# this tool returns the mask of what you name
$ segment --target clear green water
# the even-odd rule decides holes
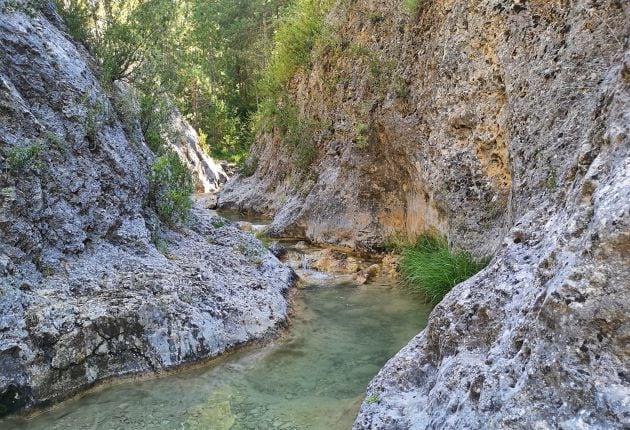
[[[429,308],[396,287],[376,284],[360,287],[346,284],[333,286],[311,286],[299,292],[291,328],[287,335],[269,346],[253,351],[242,351],[214,364],[149,381],[124,383],[95,391],[27,421],[15,418],[0,422],[0,429],[73,429],[202,429],[215,430],[268,429],[299,430],[310,429],[333,430],[350,428],[362,400],[366,386],[384,363],[425,326]]]

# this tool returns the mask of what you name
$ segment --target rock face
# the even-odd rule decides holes
[[[228,176],[221,164],[208,155],[201,147],[199,143],[199,136],[195,130],[183,117],[177,108],[173,108],[169,115],[166,139],[169,145],[186,163],[192,173],[197,193],[213,193],[219,191],[222,186],[227,182]]]
[[[147,173],[153,156],[140,136],[124,129],[117,113],[96,79],[87,52],[67,35],[53,7],[47,4],[35,9],[27,3],[13,2],[2,5],[0,20],[0,272],[0,414],[56,401],[108,378],[167,369],[193,361],[212,357],[245,342],[266,337],[287,320],[287,292],[294,274],[263,247],[258,240],[196,206],[188,226],[173,231],[156,228],[156,215],[146,205],[148,188]]]
[[[593,123],[590,118],[598,98],[601,82],[624,49],[627,26],[623,2],[607,1],[594,7],[588,1],[569,5],[560,2],[444,1],[421,1],[417,14],[402,13],[400,1],[362,1],[349,5],[341,1],[331,13],[332,41],[317,51],[312,71],[298,75],[291,84],[293,97],[303,118],[317,122],[312,139],[302,144],[316,147],[318,156],[307,172],[301,172],[289,161],[291,156],[278,133],[260,136],[254,150],[259,166],[252,177],[239,177],[226,186],[219,205],[275,215],[272,231],[282,235],[304,236],[314,241],[367,249],[380,246],[385,238],[398,233],[412,236],[429,226],[447,234],[453,242],[481,254],[493,253],[509,229],[533,202],[560,194],[565,183],[571,180],[577,149]]]
[[[630,101],[629,4],[618,0],[590,1],[423,0],[414,14],[401,10],[401,1],[338,2],[329,17],[335,37],[318,51],[312,70],[299,75],[291,82],[292,96],[302,116],[321,124],[307,144],[316,146],[318,156],[305,174],[294,167],[278,133],[261,136],[254,150],[259,165],[253,176],[230,182],[219,199],[221,205],[276,215],[271,231],[358,248],[377,248],[389,234],[412,235],[431,227],[447,234],[452,243],[481,255],[496,255],[487,270],[455,288],[434,311],[427,328],[389,363],[371,385],[354,428],[358,429],[597,428],[611,429],[630,427],[628,365],[630,250]]]

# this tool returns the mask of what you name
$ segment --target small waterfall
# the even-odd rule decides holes
[[[301,265],[302,269],[309,270],[310,268],[309,262],[306,254],[302,254],[301,261]]]

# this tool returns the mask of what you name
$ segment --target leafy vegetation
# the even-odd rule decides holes
[[[255,156],[252,156],[245,159],[242,159],[238,166],[237,170],[238,174],[247,177],[251,176],[257,171],[259,159]]]
[[[35,164],[36,161],[39,155],[44,149],[44,145],[40,142],[36,141],[23,146],[16,146],[11,148],[8,152],[6,160],[7,160],[7,165],[10,170],[16,171],[23,170]]]
[[[141,93],[155,99],[167,98],[173,100],[195,128],[206,136],[209,152],[216,156],[237,161],[245,156],[253,137],[250,125],[253,116],[262,97],[260,85],[273,48],[273,35],[289,0],[130,0],[122,1],[100,0],[55,0],[71,35],[84,43],[95,56],[100,64],[102,82],[107,88],[116,80],[126,81]],[[155,147],[160,138],[156,128],[151,128],[148,133],[151,146]]]
[[[366,123],[360,122],[355,125],[355,132],[356,136],[355,141],[356,146],[360,149],[366,149],[369,143],[369,127]]]
[[[258,132],[272,131],[280,134],[297,170],[306,170],[317,156],[313,140],[317,125],[300,115],[289,101],[287,86],[295,74],[310,67],[312,57],[317,49],[338,49],[343,44],[325,23],[325,17],[334,2],[330,0],[136,0],[121,1],[101,0],[55,0],[70,34],[83,42],[98,59],[103,84],[107,87],[117,80],[129,82],[140,94],[142,128],[147,142],[155,152],[162,146],[161,105],[166,98],[172,100],[204,138],[204,149],[214,156],[234,161],[245,160],[250,146]],[[93,109],[88,119],[88,138],[95,144],[99,128],[98,112]]]
[[[297,72],[310,66],[311,54],[318,41],[325,33],[325,26],[324,19],[333,2],[329,0],[296,0],[287,10],[275,35],[274,40],[275,45],[271,54],[271,58],[262,81],[263,88],[268,96],[274,97],[282,92],[287,81]]]
[[[168,152],[155,159],[152,165],[152,171],[149,178],[150,188],[149,198],[151,206],[155,209],[161,221],[171,225],[176,223],[185,222],[188,218],[192,204],[191,195],[193,191],[193,184],[191,175],[186,166],[180,159],[176,153]]]
[[[468,252],[451,250],[446,239],[439,236],[430,234],[424,234],[418,238],[414,244],[403,246],[400,266],[402,274],[412,291],[424,295],[433,303],[438,303],[455,285],[466,280],[484,268],[489,263],[487,259],[479,261],[474,259]]]
[[[140,124],[145,140],[150,148],[155,152],[159,152],[165,145],[165,140],[163,136],[164,131],[163,128],[164,124],[167,120],[168,112],[168,105],[166,99],[158,95],[152,95],[145,93],[139,96],[140,111],[139,116]]]
[[[85,4],[79,0],[56,0],[57,8],[67,27],[70,35],[75,39],[83,42],[87,41],[90,36],[89,31],[90,11],[86,4]]]
[[[380,399],[379,398],[378,394],[374,393],[367,398],[367,402],[370,404],[378,403]]]
[[[406,11],[410,13],[414,13],[418,11],[422,0],[403,0],[403,5]]]

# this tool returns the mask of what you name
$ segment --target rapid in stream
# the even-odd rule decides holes
[[[97,389],[28,420],[17,417],[0,420],[0,428],[5,430],[114,429],[170,429],[239,430],[252,429],[335,430],[350,429],[369,382],[392,356],[425,326],[430,308],[389,281],[377,279],[364,287],[349,283],[339,283],[322,274],[320,281],[314,281],[296,293],[291,326],[285,335],[265,347],[241,351],[203,366],[151,380],[126,382]]]

